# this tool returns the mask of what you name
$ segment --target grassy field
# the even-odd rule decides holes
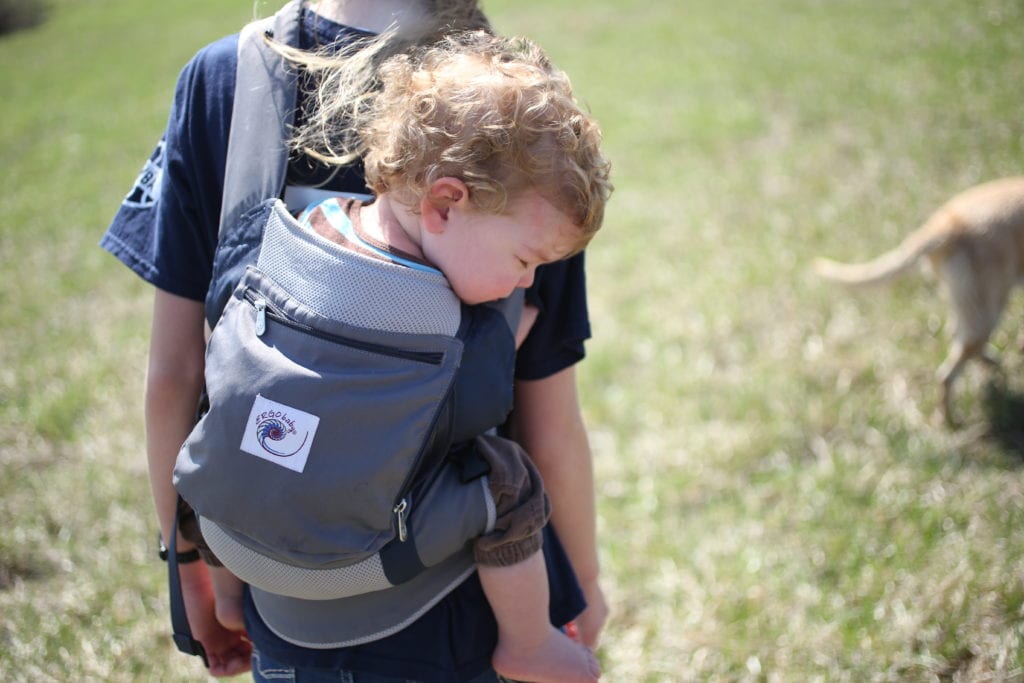
[[[933,418],[937,395],[933,373],[946,352],[945,308],[926,278],[911,276],[889,289],[861,295],[825,285],[807,273],[811,257],[863,260],[896,243],[944,199],[971,184],[1024,169],[1024,5],[1018,0],[904,0],[648,1],[492,0],[485,3],[500,31],[534,36],[572,76],[580,94],[603,123],[618,187],[604,229],[587,254],[594,337],[579,376],[596,458],[605,585],[614,611],[601,652],[608,681],[1024,681],[1024,363],[1018,350],[1024,301],[1015,297],[993,341],[1004,359],[1001,379],[973,367],[962,377],[955,407],[966,426],[950,432]],[[45,25],[0,39],[0,91],[5,97],[0,132],[0,268],[0,680],[202,680],[198,663],[172,651],[142,448],[141,397],[151,292],[95,244],[162,130],[177,70],[197,48],[250,18],[252,2],[56,1]]]

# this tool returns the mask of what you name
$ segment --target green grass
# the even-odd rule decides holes
[[[614,611],[600,655],[609,681],[1024,681],[1024,363],[1017,351],[1024,301],[1016,296],[994,338],[1006,370],[1000,382],[972,367],[959,383],[955,409],[967,427],[950,432],[933,419],[937,395],[933,373],[946,352],[945,308],[926,279],[914,275],[875,293],[855,294],[815,281],[805,266],[817,254],[858,261],[893,245],[948,196],[980,180],[1021,173],[1024,160],[1024,51],[1021,2],[753,0],[687,2],[495,0],[485,3],[499,30],[534,36],[565,69],[602,123],[618,186],[604,228],[587,253],[594,338],[579,373],[596,458],[604,581]],[[0,315],[4,323],[0,350],[0,617],[0,678],[7,680],[189,680],[203,676],[195,662],[171,650],[143,453],[140,402],[151,293],[95,244],[162,129],[176,72],[194,50],[249,18],[253,4],[64,2],[36,29],[0,38],[0,91],[6,96],[1,137]]]

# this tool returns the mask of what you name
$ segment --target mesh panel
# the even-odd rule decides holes
[[[286,564],[261,554],[239,543],[219,526],[207,519],[200,518],[200,524],[204,539],[224,566],[246,583],[272,593],[310,600],[322,600],[343,598],[393,587],[385,576],[377,553],[365,560],[349,566],[329,569],[309,569]]]
[[[456,335],[460,319],[460,303],[441,274],[423,272],[351,252],[301,227],[281,206],[276,206],[269,217],[257,266],[290,293],[303,293],[297,299],[320,315],[331,319],[366,328],[405,333]]]

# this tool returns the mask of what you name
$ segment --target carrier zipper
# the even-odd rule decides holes
[[[396,515],[398,531],[398,537],[401,542],[405,542],[408,537],[408,532],[406,523],[406,519],[408,514],[408,503],[406,498],[402,498],[399,502],[393,509],[394,514]]]
[[[267,303],[265,299],[260,298],[253,302],[256,311],[255,332],[257,336],[262,336],[266,330],[266,309]]]
[[[405,542],[408,538],[408,519],[412,511],[409,501],[411,492],[410,482],[417,479],[415,475],[419,472],[423,454],[422,450],[417,456],[416,463],[410,470],[408,477],[402,486],[399,501],[393,508],[398,530],[398,541]],[[429,475],[416,482],[422,491],[430,490],[438,477],[442,474],[442,470],[447,461],[447,456],[435,463]]]
[[[447,456],[438,459],[429,470],[424,467],[424,459],[428,451],[428,446],[438,426],[438,419],[446,412],[445,405],[450,400],[451,390],[450,384],[441,401],[441,405],[434,415],[427,433],[429,436],[426,443],[422,444],[398,491],[398,502],[395,506],[394,511],[396,515],[401,511],[399,518],[399,534],[400,540],[405,541],[402,532],[405,525],[405,520],[410,514],[408,498],[415,485],[422,486],[422,490],[427,490],[433,486],[433,482],[441,475]],[[445,451],[451,446],[450,440]]]
[[[256,309],[256,333],[258,337],[265,333],[267,318],[291,328],[324,340],[381,355],[436,365],[441,365],[444,354],[440,352],[416,351],[379,345],[325,332],[291,319],[251,288],[246,288],[244,298]]]

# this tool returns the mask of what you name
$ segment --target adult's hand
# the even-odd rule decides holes
[[[209,666],[209,673],[215,677],[223,677],[234,676],[250,670],[252,646],[244,631],[240,632],[228,630],[216,619],[212,586],[206,565],[200,562],[179,565],[182,591],[188,619],[194,638],[201,642],[206,653]]]

